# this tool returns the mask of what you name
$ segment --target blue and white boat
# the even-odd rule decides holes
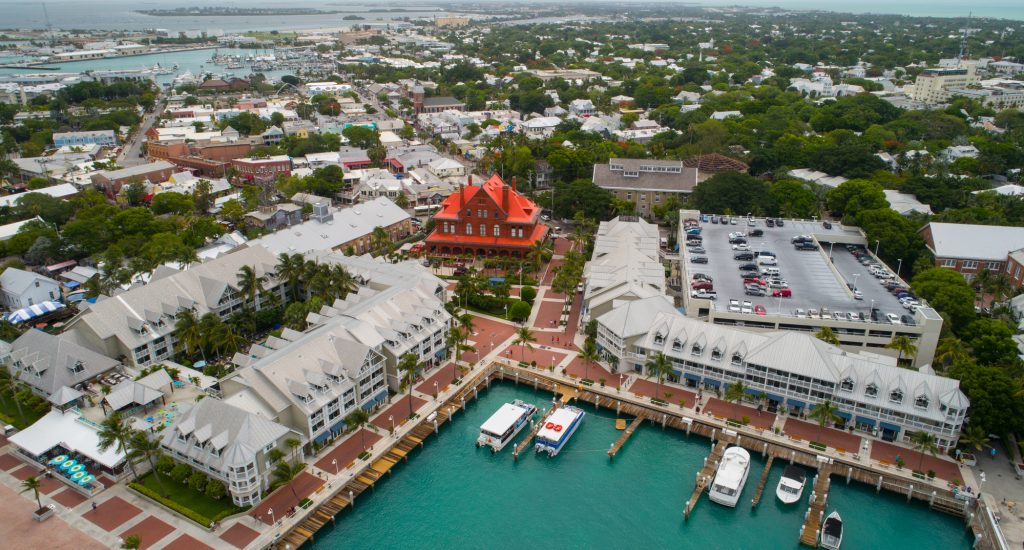
[[[536,436],[535,451],[540,452],[546,452],[551,457],[557,456],[561,451],[581,422],[586,413],[582,409],[570,406],[565,406],[556,410],[548,417]]]
[[[477,447],[485,445],[490,446],[494,453],[501,451],[527,425],[537,409],[534,405],[515,399],[512,403],[504,403],[480,428],[480,433],[476,443]]]

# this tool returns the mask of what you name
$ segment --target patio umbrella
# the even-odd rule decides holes
[[[7,315],[4,319],[12,323],[21,323],[46,314],[56,311],[65,307],[62,303],[50,301],[46,301],[39,304],[32,305],[26,308],[20,309]]]

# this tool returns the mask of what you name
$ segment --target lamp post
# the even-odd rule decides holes
[[[336,458],[331,460],[333,461],[331,462],[334,467],[336,476],[337,476],[339,472],[338,471],[337,459]]]
[[[880,240],[876,240],[876,245],[875,249],[874,254],[877,258],[878,255],[878,252],[879,248]]]
[[[276,524],[276,519],[275,517],[273,508],[268,508],[267,512],[271,515],[272,519],[272,524]]]
[[[901,275],[901,270],[902,260],[903,259],[899,258],[898,259],[897,277],[898,279]]]
[[[390,415],[389,414],[388,419],[391,424],[391,433],[393,434],[395,433],[394,420],[392,415]]]
[[[853,289],[852,289],[855,293],[857,290],[857,279],[858,279],[860,275],[859,273],[855,273],[854,275],[853,273]]]
[[[833,251],[834,243],[830,243],[829,252],[829,258],[830,262],[833,261]]]
[[[438,395],[438,384],[436,380],[433,382],[434,392],[434,396],[435,400],[437,399]]]

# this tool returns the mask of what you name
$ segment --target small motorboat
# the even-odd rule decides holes
[[[806,474],[804,470],[798,466],[794,465],[787,465],[777,486],[776,493],[778,499],[785,504],[791,504],[799,501],[805,486],[806,480]]]
[[[837,511],[832,511],[826,518],[822,527],[820,539],[819,547],[830,550],[839,550],[842,542],[843,530],[843,526],[841,518]]]

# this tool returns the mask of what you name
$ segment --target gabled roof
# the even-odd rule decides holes
[[[58,282],[48,277],[35,273],[12,267],[9,267],[0,274],[0,286],[6,291],[19,296],[23,294],[37,281],[55,286],[59,286]]]
[[[494,174],[487,182],[479,186],[472,185],[460,188],[458,192],[452,194],[443,201],[441,210],[435,217],[439,219],[462,219],[462,204],[467,204],[479,193],[485,193],[492,203],[505,214],[505,221],[512,222],[526,223],[533,222],[539,214],[539,207],[529,199],[506,184],[498,175]],[[505,200],[507,187],[507,201]]]
[[[253,461],[259,451],[277,442],[291,432],[288,428],[227,403],[213,398],[206,398],[191,406],[186,405],[173,424],[162,432],[161,444],[222,472],[231,466],[243,466]],[[199,450],[190,441],[182,442],[177,439],[177,433],[195,437],[207,447]],[[210,453],[211,449],[220,450],[220,456]]]
[[[1019,227],[930,222],[926,227],[931,229],[931,250],[937,258],[951,258],[996,261],[1004,261],[1010,251],[1024,248],[1024,228]]]
[[[120,364],[115,360],[94,352],[71,341],[63,335],[58,336],[34,329],[29,329],[10,344],[9,360],[4,361],[11,373],[21,370],[20,379],[48,396],[65,386],[72,387],[115,368]],[[15,362],[21,365],[15,367]]]

